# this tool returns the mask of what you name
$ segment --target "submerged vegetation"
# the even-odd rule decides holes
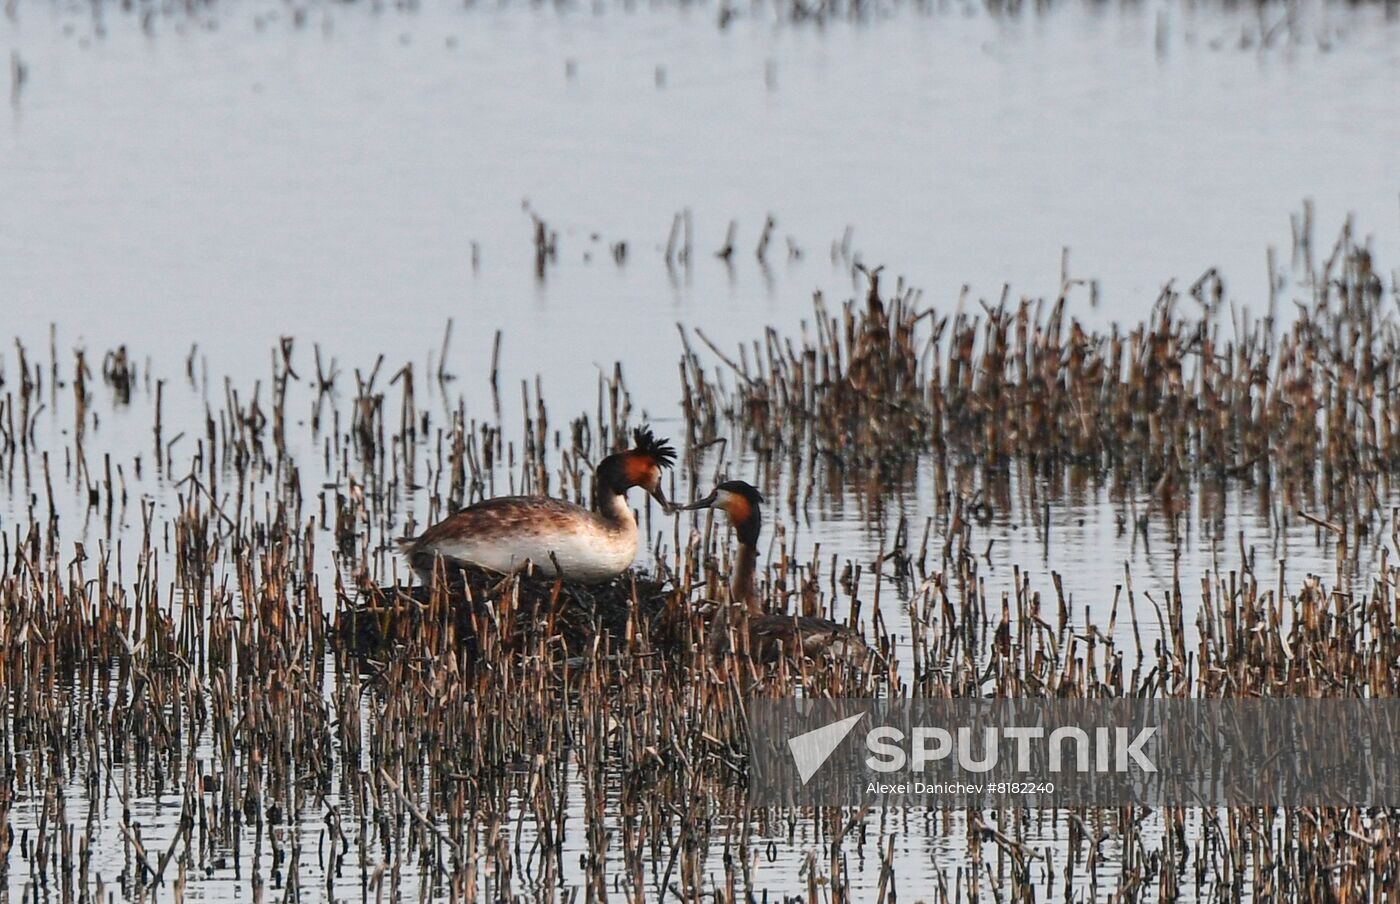
[[[1074,321],[1063,298],[946,310],[870,275],[866,296],[833,310],[821,299],[805,336],[770,335],[731,356],[687,338],[681,353],[685,449],[668,498],[686,500],[743,468],[785,512],[760,558],[756,606],[765,613],[829,618],[856,631],[879,653],[857,664],[816,657],[759,662],[741,640],[722,652],[704,640],[726,606],[734,546],[715,517],[643,512],[650,564],[609,584],[579,588],[539,573],[413,586],[390,541],[482,497],[510,490],[589,500],[591,463],[624,445],[637,419],[619,369],[600,380],[597,409],[556,428],[538,386],[523,385],[520,429],[506,428],[493,372],[494,418],[471,420],[446,368],[449,331],[437,369],[354,370],[283,340],[266,381],[209,383],[192,349],[182,380],[167,378],[124,347],[101,356],[17,347],[0,378],[0,465],[7,503],[0,559],[0,888],[32,900],[180,899],[207,884],[235,883],[264,898],[820,900],[1258,897],[1343,901],[1391,894],[1397,872],[1396,813],[1387,809],[786,810],[747,807],[745,702],[759,695],[1029,696],[1395,696],[1400,687],[1400,584],[1390,477],[1400,465],[1395,288],[1347,233],[1290,312],[1278,298],[1260,321],[1230,309],[1212,280],[1162,294],[1149,321],[1100,335]],[[1076,598],[1049,564],[1051,501],[1081,485],[1108,487],[1123,530],[1166,548],[1168,572],[1133,573]],[[853,492],[878,512],[911,479],[933,481],[922,525],[903,517],[864,561],[793,539],[814,504]],[[1324,577],[1223,535],[1213,501],[1227,486],[1248,487],[1274,538],[1302,524],[1337,567]],[[990,543],[1021,525],[1043,531],[1045,558],[999,563]],[[1192,572],[1193,499],[1212,540],[1212,562]]]

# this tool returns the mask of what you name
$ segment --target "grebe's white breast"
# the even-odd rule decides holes
[[[636,520],[624,500],[611,520],[573,504],[546,497],[501,497],[470,506],[431,528],[409,546],[412,555],[438,555],[452,563],[474,565],[506,574],[530,562],[540,574],[554,575],[556,563],[566,580],[593,583],[610,580],[630,568],[641,545]]]

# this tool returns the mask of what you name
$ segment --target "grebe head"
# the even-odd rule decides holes
[[[632,449],[606,457],[598,466],[597,473],[599,480],[605,483],[615,492],[621,494],[633,487],[641,487],[660,503],[665,511],[671,511],[671,506],[665,497],[661,484],[663,472],[674,463],[676,456],[675,450],[666,439],[656,437],[649,428],[637,428],[633,433],[634,444]]]
[[[742,543],[756,546],[761,524],[761,506],[764,500],[756,488],[742,480],[730,480],[720,484],[708,496],[680,508],[680,510],[692,510],[710,508],[720,509],[728,515]]]

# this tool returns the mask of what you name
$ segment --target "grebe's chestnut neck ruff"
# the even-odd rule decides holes
[[[529,562],[551,574],[557,565],[561,578],[593,584],[614,578],[632,565],[640,545],[637,522],[625,496],[632,487],[642,487],[669,512],[671,508],[661,488],[662,473],[674,463],[675,451],[666,440],[655,437],[649,429],[639,428],[633,433],[633,448],[607,456],[595,470],[594,511],[561,500],[540,496],[501,497],[477,503],[428,528],[421,536],[401,541],[401,546],[423,583],[430,583],[438,558],[451,567],[472,566],[503,573],[513,572]]]
[[[739,539],[739,553],[731,578],[731,603],[744,605],[748,612],[747,626],[750,653],[762,661],[773,661],[784,655],[799,655],[808,657],[835,656],[857,666],[866,660],[869,650],[858,634],[846,626],[821,618],[764,613],[756,585],[757,545],[762,523],[761,510],[763,499],[758,490],[746,482],[736,480],[723,482],[705,498],[679,508],[683,510],[714,508],[726,511]],[[730,624],[728,612],[723,610],[711,626],[711,648],[717,652],[728,652]]]
[[[761,506],[764,500],[757,489],[744,481],[732,480],[720,484],[705,498],[680,508],[687,510],[714,508],[724,511],[729,517],[739,541],[739,554],[731,577],[730,590],[732,602],[744,604],[753,615],[761,615],[763,611],[756,584],[758,541],[762,525]]]
[[[676,453],[666,440],[656,438],[649,429],[639,428],[634,433],[634,446],[629,450],[607,456],[595,469],[594,504],[597,511],[611,520],[633,520],[632,511],[625,498],[626,492],[633,487],[641,487],[660,503],[664,511],[671,512],[671,506],[664,496],[661,486],[663,472],[674,463]]]

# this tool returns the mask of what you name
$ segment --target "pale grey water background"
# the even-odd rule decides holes
[[[451,363],[471,415],[490,416],[485,381],[495,329],[505,330],[502,362],[508,425],[521,379],[541,373],[556,425],[594,405],[597,368],[623,361],[635,399],[664,427],[678,415],[676,321],[700,327],[723,346],[754,338],[768,325],[795,332],[817,288],[844,299],[854,284],[828,252],[849,224],[862,259],[908,276],[932,304],[949,309],[966,283],[976,296],[1055,294],[1065,245],[1073,276],[1100,279],[1100,307],[1076,294],[1071,311],[1094,324],[1138,321],[1169,277],[1184,285],[1212,265],[1224,270],[1231,298],[1262,313],[1267,245],[1289,258],[1289,215],[1313,197],[1324,245],[1350,211],[1386,267],[1400,259],[1400,29],[1380,8],[1301,4],[1298,30],[1261,50],[1259,13],[1201,5],[1069,6],[1006,18],[958,7],[861,24],[781,25],[762,7],[720,31],[709,8],[592,11],[438,6],[413,12],[313,5],[302,28],[280,4],[222,4],[194,15],[156,16],[149,35],[117,6],[103,6],[101,37],[90,8],[22,1],[0,24],[0,56],[16,54],[29,75],[0,119],[0,325],[42,350],[57,323],[60,350],[128,345],[161,376],[178,377],[191,344],[198,343],[213,379],[266,380],[276,337],[295,334],[302,370],[316,341],[348,368],[428,359],[449,316],[456,322]],[[1058,570],[1077,604],[1103,612],[1128,560],[1141,589],[1159,591],[1171,577],[1170,547],[1148,549],[1116,529],[1118,508],[1101,489],[1056,505],[1048,555],[1033,524],[1008,512],[974,534],[974,546],[996,536],[990,580],[1011,584],[1010,564],[1031,565],[1038,589]],[[1241,489],[1227,494],[1224,540],[1193,532],[1184,577],[1190,593],[1213,555],[1232,556],[1240,529],[1267,560],[1276,555],[1266,517]],[[800,543],[868,562],[881,542],[852,501],[797,529]],[[899,841],[900,877],[907,882],[957,864],[957,834]],[[149,398],[107,419],[96,442],[124,454],[147,444]],[[674,212],[693,209],[697,246],[693,270],[670,275],[660,257]],[[560,232],[558,263],[537,280],[524,198]],[[794,890],[806,852],[822,848],[803,829],[758,878]],[[1328,570],[1331,553],[1298,525],[1281,542],[1299,569]],[[926,472],[884,519],[923,519],[933,491]],[[766,273],[751,254],[765,214],[779,221]],[[741,226],[732,273],[711,257],[732,217]],[[222,900],[248,894],[246,884],[217,874],[197,894]],[[197,395],[172,391],[166,419],[203,415]],[[141,816],[152,838],[179,810],[152,800]],[[0,526],[9,531],[26,506],[21,494],[0,499]],[[168,489],[150,474],[132,490],[171,505]],[[876,856],[851,878],[867,891],[879,881]],[[65,520],[65,543],[101,531]],[[607,244],[629,241],[626,266],[613,264]],[[12,893],[22,888],[24,868],[11,862]],[[806,253],[786,260],[787,235]]]
[[[979,295],[1056,293],[1063,246],[1071,247],[1071,275],[1101,279],[1103,307],[1077,312],[1097,322],[1140,317],[1167,278],[1185,282],[1218,265],[1244,304],[1263,305],[1266,245],[1289,246],[1288,216],[1312,196],[1325,242],[1348,213],[1400,251],[1400,67],[1400,25],[1376,9],[1304,4],[1305,42],[1241,50],[1240,36],[1260,27],[1255,13],[1164,5],[1166,50],[1157,50],[1158,6],[1064,6],[1044,15],[902,14],[895,21],[796,28],[759,13],[718,30],[711,10],[588,13],[434,5],[415,13],[314,5],[301,29],[279,4],[225,4],[191,19],[156,17],[150,37],[116,5],[104,5],[105,38],[93,38],[92,16],[47,3],[19,2],[15,21],[0,20],[0,54],[19,53],[29,78],[0,124],[0,242],[9,330],[40,340],[52,320],[96,346],[128,340],[176,362],[199,340],[217,373],[262,361],[278,335],[295,334],[357,360],[418,358],[437,345],[445,318],[458,318],[458,369],[484,373],[494,327],[505,328],[508,373],[543,371],[555,399],[598,363],[624,359],[648,408],[675,405],[675,320],[702,324],[717,341],[735,342],[808,315],[810,291],[850,284],[829,266],[829,244],[853,225],[856,249],[950,306],[965,282]],[[680,208],[693,208],[699,252],[692,281],[671,287],[658,250]],[[561,231],[559,267],[537,286],[523,198]],[[770,289],[750,254],[767,212],[779,218]],[[622,272],[601,252],[583,265],[591,233],[633,244]],[[711,257],[732,217],[741,227],[733,281]],[[781,239],[791,234],[808,253],[800,266],[785,263]],[[472,271],[470,242],[480,242],[481,269]],[[277,16],[257,31],[254,16]]]

